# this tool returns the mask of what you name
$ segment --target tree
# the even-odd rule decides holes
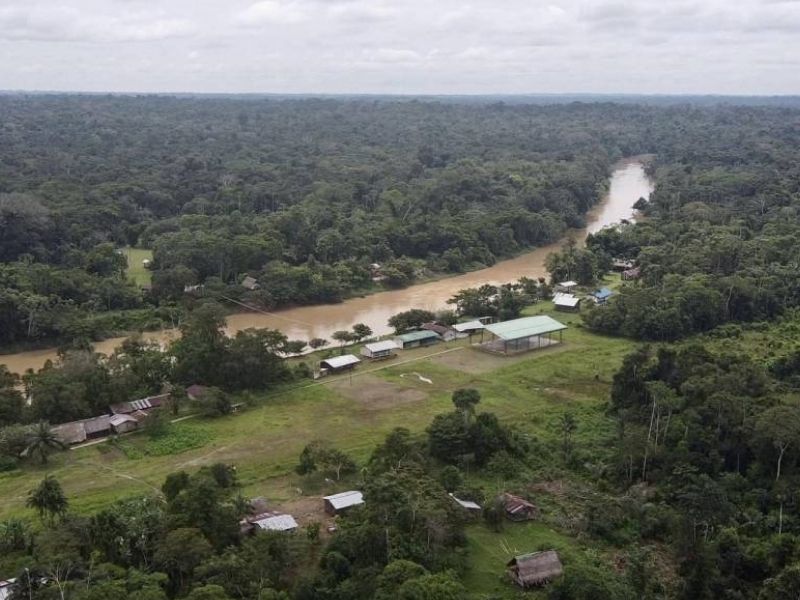
[[[467,596],[467,591],[452,572],[443,572],[445,573],[426,574],[403,583],[398,590],[397,596],[398,600],[460,600]]]
[[[169,531],[159,545],[154,557],[155,563],[164,568],[170,576],[171,586],[176,593],[186,589],[195,569],[213,553],[211,545],[198,528],[183,527]]]
[[[462,388],[454,391],[452,395],[452,401],[457,411],[463,416],[466,424],[474,415],[476,406],[479,404],[481,396],[478,390],[473,388]]]
[[[46,465],[50,453],[54,450],[63,450],[67,448],[66,444],[60,440],[47,422],[40,421],[30,429],[28,435],[24,452],[24,456],[38,456],[41,463]]]
[[[420,327],[424,324],[433,321],[436,316],[430,311],[419,309],[412,309],[397,314],[391,317],[388,321],[388,325],[394,329],[397,334],[401,334]]]
[[[67,511],[68,507],[68,501],[59,482],[52,476],[48,475],[40,482],[39,486],[30,492],[25,505],[36,510],[40,518],[51,525],[55,523],[57,519],[63,518]]]
[[[569,462],[573,449],[573,436],[577,429],[577,421],[572,413],[564,412],[559,419],[559,425],[562,441],[562,452],[565,462]]]
[[[463,483],[463,478],[459,469],[452,465],[445,466],[440,475],[440,480],[445,490],[452,493],[456,491]]]
[[[313,338],[307,343],[313,350],[317,350],[323,348],[329,344],[328,340],[321,338]]]
[[[186,596],[185,595],[186,600],[230,600],[231,597],[228,595],[223,587],[216,585],[210,584],[195,588]]]
[[[346,345],[352,342],[356,339],[355,335],[351,332],[346,330],[340,330],[334,332],[331,337],[340,344],[340,348],[343,350]]]
[[[776,482],[780,481],[782,463],[787,451],[800,445],[800,406],[778,405],[763,412],[756,423],[755,433],[763,442],[770,443],[777,451],[775,477]]]
[[[208,387],[195,401],[202,414],[209,417],[216,417],[228,415],[232,412],[233,408],[229,395],[218,388],[212,387]]]
[[[364,339],[370,337],[373,333],[371,328],[365,324],[361,323],[356,323],[352,328],[354,340],[358,343]]]

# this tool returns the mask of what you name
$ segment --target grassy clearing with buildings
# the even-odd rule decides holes
[[[579,424],[575,437],[576,448],[589,452],[597,462],[610,451],[614,424],[604,411],[611,379],[632,344],[626,340],[595,335],[580,327],[578,315],[554,313],[549,302],[530,307],[525,315],[550,314],[571,327],[564,333],[564,344],[512,357],[494,356],[469,347],[467,339],[405,351],[392,361],[362,365],[355,372],[259,396],[242,396],[248,407],[242,413],[214,420],[196,418],[173,424],[167,436],[155,439],[139,434],[56,455],[46,469],[29,466],[22,470],[0,474],[0,518],[27,513],[24,505],[27,494],[46,472],[60,479],[75,511],[89,513],[121,497],[154,491],[169,473],[220,461],[236,465],[245,496],[264,496],[283,510],[294,512],[299,521],[322,520],[320,495],[338,491],[340,486],[301,478],[292,472],[302,448],[313,439],[325,440],[364,463],[373,449],[394,427],[403,426],[421,435],[435,415],[451,410],[451,392],[462,387],[476,387],[482,395],[480,409],[493,412],[536,444],[559,445],[558,419],[566,410],[574,414]],[[564,561],[611,561],[601,551],[584,547],[570,536],[569,512],[558,492],[565,485],[560,469],[554,468],[529,482],[531,486],[546,484],[533,494],[545,509],[543,522],[520,524],[507,523],[503,532],[493,533],[480,522],[469,528],[469,589],[482,593],[517,593],[501,579],[505,562],[513,552],[527,552],[547,546],[564,551]],[[479,481],[475,475],[469,476],[490,495],[507,489],[505,480]],[[341,485],[356,485],[352,480]]]
[[[153,255],[152,250],[137,248],[124,247],[122,251],[128,262],[128,267],[126,271],[127,276],[134,281],[137,285],[142,286],[150,285],[151,281],[151,271],[145,267],[143,261],[147,260],[152,261]]]

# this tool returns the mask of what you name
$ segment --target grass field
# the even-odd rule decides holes
[[[435,415],[452,409],[450,395],[454,389],[471,385],[482,393],[481,409],[494,412],[505,422],[545,443],[558,443],[557,419],[566,409],[574,413],[579,423],[576,444],[600,458],[609,450],[605,442],[613,436],[613,424],[604,411],[612,376],[632,344],[625,340],[594,335],[581,327],[578,315],[550,314],[571,326],[564,334],[564,344],[510,359],[484,354],[461,341],[402,352],[393,364],[364,365],[352,375],[334,377],[299,388],[243,398],[250,406],[243,413],[214,420],[194,419],[175,424],[167,436],[153,441],[144,435],[127,436],[115,444],[107,443],[55,455],[47,469],[33,466],[0,475],[0,518],[29,513],[23,506],[28,492],[48,472],[61,480],[74,511],[90,512],[124,496],[158,489],[168,473],[220,461],[236,464],[245,495],[261,495],[280,507],[296,507],[313,496],[335,491],[323,483],[315,487],[292,472],[302,447],[314,438],[328,441],[362,461],[392,428],[402,426],[421,434]],[[509,549],[531,551],[547,545],[565,550],[565,560],[584,559],[593,552],[542,522],[522,525],[508,525],[502,534],[494,534],[480,524],[469,529],[470,566],[469,588],[482,594],[511,594],[514,590],[501,579]],[[552,305],[546,302],[527,309],[527,314],[550,313]],[[489,486],[501,489],[504,482],[492,482]]]
[[[127,276],[132,279],[140,286],[151,284],[151,272],[144,268],[142,261],[146,259],[152,261],[152,251],[147,249],[142,249],[126,247],[121,249],[128,262],[128,267],[126,271]]]

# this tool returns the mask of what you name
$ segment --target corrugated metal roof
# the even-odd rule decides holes
[[[362,491],[353,490],[329,496],[324,497],[324,500],[328,501],[333,507],[334,509],[338,510],[362,504],[364,503]]]
[[[365,344],[365,348],[372,352],[380,352],[388,350],[397,349],[397,345],[392,339],[383,341]]]
[[[297,529],[298,525],[292,515],[277,515],[253,521],[252,523],[262,529],[274,531],[289,531]]]
[[[553,300],[555,306],[575,307],[580,303],[580,298],[572,294],[564,293],[558,293],[554,295]]]
[[[428,330],[421,330],[419,331],[415,331],[400,335],[396,336],[395,340],[399,340],[403,343],[418,341],[428,339],[438,338],[440,337],[436,332]]]
[[[106,415],[99,416],[89,419],[83,421],[85,430],[87,435],[90,435],[101,432],[106,431],[110,429],[110,416]]]
[[[117,414],[110,417],[109,421],[111,425],[115,427],[127,422],[139,423],[136,418],[128,414]]]
[[[479,329],[484,329],[485,325],[477,320],[467,322],[463,323],[454,324],[452,328],[459,332],[462,332]]]
[[[474,502],[469,500],[463,500],[456,497],[452,493],[448,495],[450,495],[456,503],[465,508],[471,510],[482,510],[480,505]]]
[[[566,281],[558,283],[557,286],[568,288],[571,287],[575,287],[578,285],[576,281],[568,280],[570,281]]]
[[[331,368],[335,369],[357,364],[357,363],[361,362],[359,358],[351,354],[344,355],[330,358],[321,361],[321,364],[327,365]]]
[[[494,324],[487,325],[485,329],[503,340],[514,340],[564,330],[567,326],[546,315],[526,317]]]
[[[604,299],[610,297],[613,293],[609,288],[605,287],[599,289],[592,293],[592,296],[599,299]]]

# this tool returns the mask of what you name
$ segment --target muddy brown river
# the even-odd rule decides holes
[[[544,265],[547,255],[560,247],[564,239],[554,244],[539,248],[512,259],[501,261],[491,267],[435,281],[414,285],[404,289],[387,291],[350,299],[339,304],[298,307],[267,314],[249,312],[230,315],[227,320],[227,329],[230,334],[249,328],[271,328],[280,330],[291,339],[308,340],[316,337],[330,339],[334,331],[348,329],[355,323],[366,323],[376,335],[391,333],[386,321],[394,314],[412,308],[436,310],[448,307],[446,300],[462,289],[487,283],[495,285],[514,281],[524,276],[534,278],[547,275]],[[581,243],[587,235],[605,227],[633,217],[632,205],[641,197],[649,197],[653,186],[646,174],[640,159],[632,158],[620,162],[612,174],[608,194],[587,216],[588,226],[584,229],[570,231],[568,235]],[[12,372],[22,373],[29,368],[40,369],[48,359],[54,360],[57,356],[54,348],[0,355],[0,364],[6,364]],[[96,352],[110,354],[125,338],[108,338],[95,344]],[[161,330],[143,333],[144,337],[166,343],[175,338],[176,330]]]

